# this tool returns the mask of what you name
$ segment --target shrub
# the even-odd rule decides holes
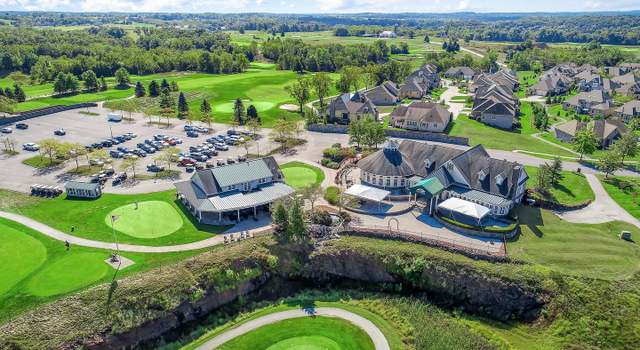
[[[328,158],[322,158],[321,161],[321,165],[322,165],[328,168],[334,169],[338,169],[339,167],[339,163],[337,163]]]
[[[324,199],[332,205],[337,205],[339,202],[340,190],[341,189],[335,186],[329,186],[326,190],[325,192]]]
[[[332,224],[332,218],[330,214],[325,210],[319,210],[314,212],[313,212],[311,216],[311,221],[315,224],[327,226],[331,226]]]

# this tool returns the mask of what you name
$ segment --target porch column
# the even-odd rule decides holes
[[[202,220],[202,212],[200,211],[198,211],[198,217],[199,217],[198,221],[201,222]]]
[[[240,209],[237,209],[237,221],[240,222]]]
[[[222,212],[219,212],[219,220],[217,221],[221,222],[222,220]]]
[[[254,218],[258,217],[257,216],[257,208],[255,205],[253,208],[254,214]]]

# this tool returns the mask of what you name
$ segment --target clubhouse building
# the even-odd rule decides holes
[[[525,193],[528,176],[523,166],[513,162],[491,158],[481,145],[465,150],[445,146],[405,140],[400,143],[393,141],[386,142],[384,148],[358,162],[361,185],[386,191],[387,194],[416,194],[416,199],[420,194],[428,208],[430,214],[435,210],[441,211],[452,210],[438,204],[453,198],[457,208],[472,208],[492,217],[503,217],[522,200]]]
[[[269,212],[271,203],[289,196],[294,193],[294,189],[284,183],[284,177],[273,157],[265,157],[244,162],[206,169],[197,171],[189,180],[175,183],[178,197],[187,208],[191,212],[198,222],[217,225],[235,223],[249,217],[256,217],[262,212]]]

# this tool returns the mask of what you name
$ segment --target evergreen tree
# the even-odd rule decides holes
[[[166,79],[163,79],[160,86],[161,90],[168,89],[170,90],[170,85]]]
[[[61,72],[56,76],[56,78],[53,84],[53,89],[54,93],[59,94],[63,93],[67,91],[65,81],[65,74]]]
[[[26,100],[26,96],[24,91],[19,84],[15,83],[14,86],[13,97],[16,102],[23,102]]]
[[[140,81],[138,81],[137,83],[136,81],[135,91],[135,95],[137,98],[144,97],[146,93],[144,86],[142,85]]]
[[[200,106],[200,110],[202,114],[202,116],[201,120],[205,123],[210,127],[211,127],[212,118],[211,115],[211,107],[209,103],[206,99],[203,99],[203,100]]]
[[[551,172],[552,174],[551,168],[548,164],[544,163],[539,167],[537,176],[535,186],[536,191],[544,195],[548,194],[548,192],[551,186]]]
[[[430,43],[430,38],[428,34],[426,34],[423,41],[426,43]]]
[[[170,87],[171,91],[175,92],[179,91],[179,89],[178,85],[176,81],[172,81],[170,84]]]
[[[157,82],[154,80],[152,80],[149,84],[148,88],[149,96],[151,97],[155,97],[159,96],[160,92],[160,89]]]
[[[180,92],[178,99],[178,116],[182,118],[183,118],[188,114],[189,110],[188,104],[185,96],[183,92]]]
[[[276,206],[275,210],[272,215],[272,219],[274,230],[275,235],[279,241],[288,241],[289,223],[289,217],[287,212],[282,202],[278,202]]]
[[[294,200],[292,205],[289,211],[289,215],[288,236],[291,240],[304,241],[306,237],[307,232],[306,227],[304,220],[304,216],[302,208],[299,200]]]
[[[243,103],[241,99],[237,98],[235,102],[234,103],[234,124],[239,125],[243,125],[244,122],[245,110]]]
[[[258,113],[257,110],[254,105],[250,105],[247,110],[247,118],[250,119],[259,119]]]
[[[14,99],[13,92],[8,86],[4,91],[4,96],[5,96],[10,99]],[[54,92],[55,90],[55,84],[54,86]]]
[[[161,111],[162,115],[167,118],[167,126],[170,122],[169,119],[174,113],[175,105],[175,101],[170,92],[169,89],[163,89],[160,94],[159,100],[159,104]]]
[[[553,186],[557,186],[559,182],[562,178],[562,169],[563,167],[561,159],[559,157],[555,157],[557,158],[554,158],[553,162],[550,167],[550,177],[551,183]]]

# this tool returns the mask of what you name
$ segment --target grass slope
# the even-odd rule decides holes
[[[550,189],[550,198],[546,198],[557,202],[564,205],[578,205],[595,199],[595,196],[584,175],[575,172],[563,171],[562,174],[562,178],[557,185]],[[531,166],[524,166],[529,176],[528,185],[529,188],[533,188],[537,182],[538,168]]]
[[[294,162],[289,162],[280,166],[285,178],[285,182],[297,190],[301,189],[310,185],[319,185],[325,180],[325,174],[320,168],[312,166],[302,162],[292,161]]]
[[[164,203],[160,211],[150,210],[149,216],[138,222],[139,216],[131,217],[126,213],[122,213],[119,220],[124,231],[117,231],[119,243],[139,244],[155,246],[180,244],[202,240],[224,231],[229,227],[205,225],[197,223],[180,202],[175,199],[175,191],[166,191],[147,194],[125,195],[104,194],[99,199],[91,200],[67,199],[65,195],[54,199],[41,200],[17,207],[7,209],[32,218],[64,232],[71,233],[71,228],[75,227],[73,235],[94,240],[110,242],[114,241],[111,226],[107,219],[111,212],[118,208],[148,201],[156,201]],[[153,227],[157,228],[156,222],[162,222],[169,219],[165,224],[170,225],[174,228],[180,227],[172,233],[160,237],[150,238],[159,232],[151,232]],[[173,218],[159,218],[168,212],[169,206],[174,211]],[[145,229],[144,233],[132,233],[131,229]],[[14,193],[15,197],[21,194]],[[142,213],[147,213],[145,208]]]
[[[234,339],[222,345],[219,349],[223,350],[240,349],[267,349],[272,350],[299,349],[318,350],[322,349],[331,350],[361,350],[374,349],[373,342],[364,331],[349,322],[335,318],[323,317],[311,317],[286,320],[264,326],[240,337]]]
[[[603,186],[612,199],[628,212],[630,214],[636,218],[640,219],[640,198],[638,198],[640,193],[640,179],[632,177],[615,176],[617,177],[610,177],[606,179],[600,176],[600,180]]]

